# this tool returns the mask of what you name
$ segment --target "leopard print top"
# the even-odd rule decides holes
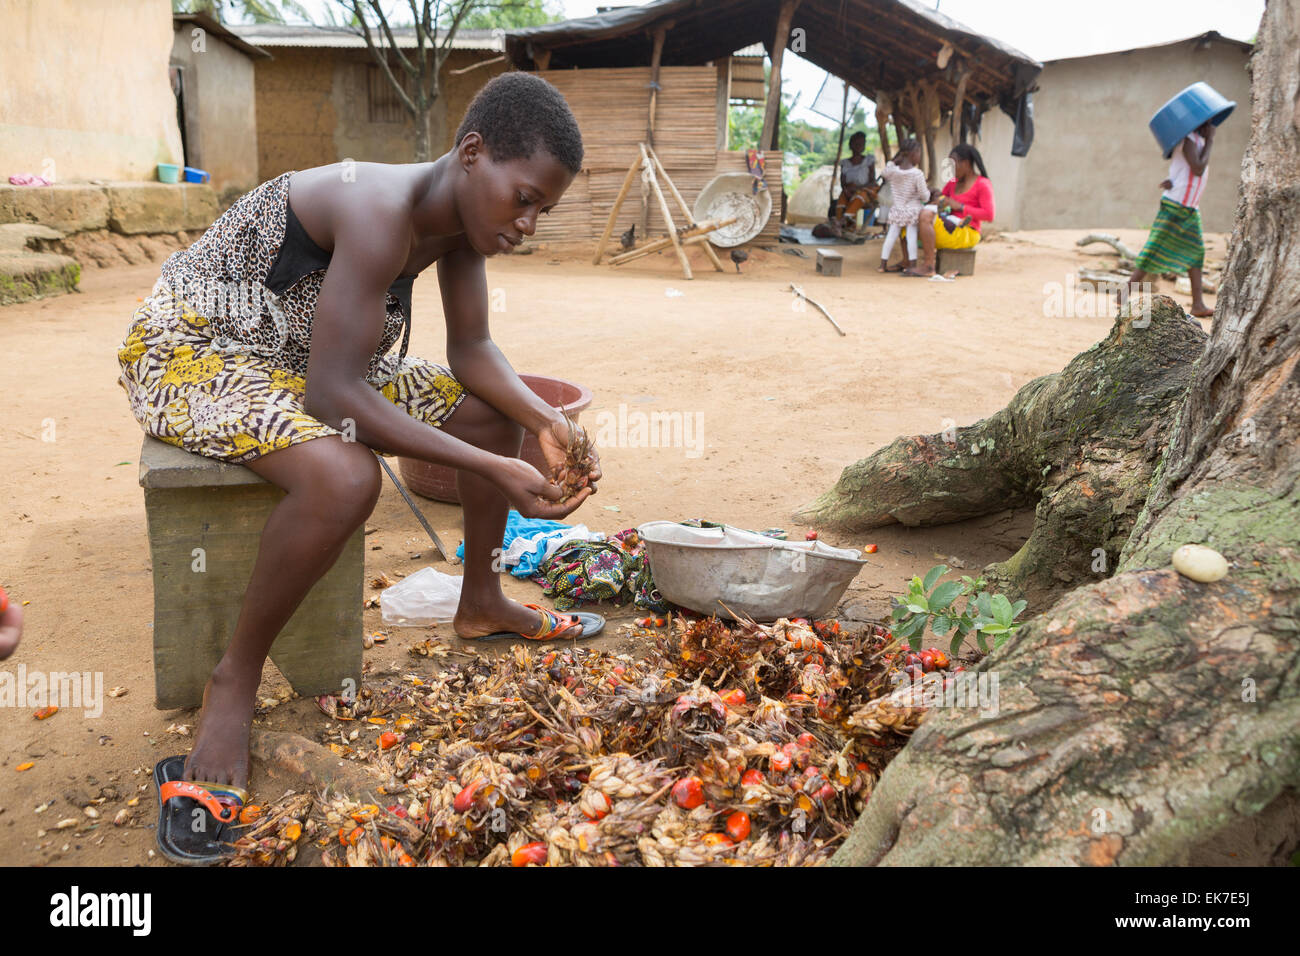
[[[216,351],[255,353],[277,367],[305,376],[309,356],[313,317],[330,254],[315,244],[306,234],[288,202],[290,171],[266,182],[241,197],[188,248],[172,254],[163,264],[160,281],[207,319]],[[368,365],[367,380],[376,385],[390,380],[407,351],[410,328],[410,294],[414,276],[402,276],[390,287],[386,295],[386,318],[379,346]],[[396,358],[387,354],[401,336],[403,344]]]

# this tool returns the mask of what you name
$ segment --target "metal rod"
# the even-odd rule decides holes
[[[429,535],[435,547],[443,559],[451,564],[457,563],[448,552],[440,538],[424,516],[412,497],[399,480],[391,468],[382,456],[377,455],[378,460],[424,529]]]

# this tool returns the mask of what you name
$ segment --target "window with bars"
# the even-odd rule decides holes
[[[367,82],[368,117],[370,122],[381,123],[402,123],[406,116],[406,109],[396,89],[378,65],[369,63],[366,74]],[[394,75],[403,85],[403,91],[409,91],[406,74],[398,67],[393,67]]]

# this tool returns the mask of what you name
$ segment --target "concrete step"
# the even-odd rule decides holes
[[[48,226],[31,223],[0,224],[0,305],[6,305],[38,298],[76,291],[82,268],[73,258],[55,253],[40,251],[34,248],[38,240],[57,240],[63,237],[62,233]]]

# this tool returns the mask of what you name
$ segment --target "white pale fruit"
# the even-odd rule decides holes
[[[1182,546],[1175,550],[1172,556],[1173,567],[1180,573],[1193,580],[1206,583],[1220,580],[1227,575],[1229,568],[1228,563],[1223,555],[1213,549],[1201,545],[1190,544]]]

